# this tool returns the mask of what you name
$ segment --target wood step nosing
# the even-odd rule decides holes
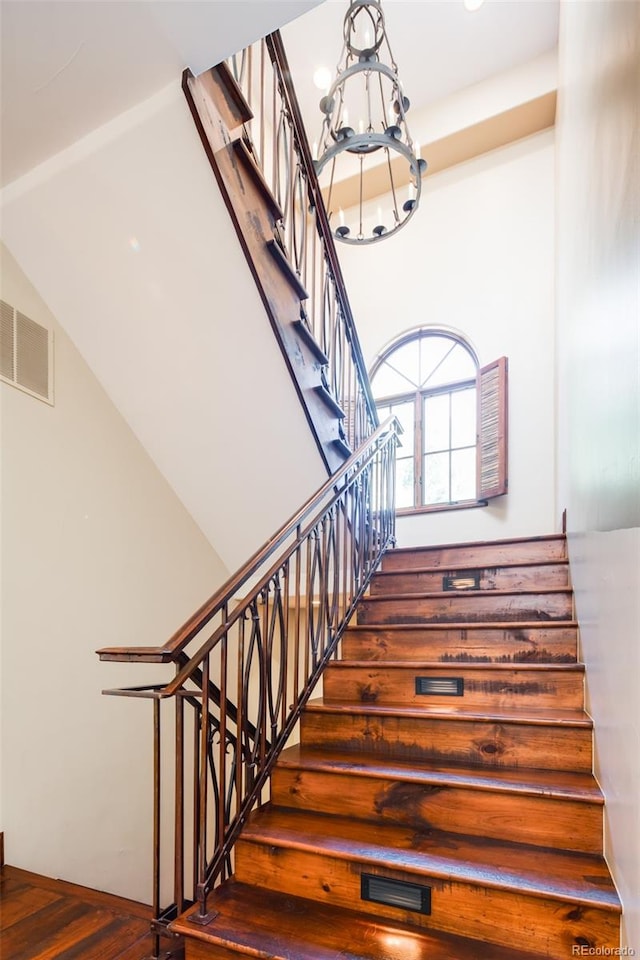
[[[494,725],[514,724],[524,726],[544,726],[558,728],[593,729],[593,721],[586,713],[581,717],[555,717],[531,714],[525,714],[521,711],[512,713],[493,713],[487,707],[482,712],[468,709],[455,711],[428,706],[412,707],[397,704],[385,706],[347,701],[321,702],[310,700],[304,709],[308,712],[330,714],[341,716],[359,715],[424,720],[445,720],[452,723],[456,721]]]
[[[236,155],[241,161],[253,180],[261,194],[274,221],[276,222],[283,219],[284,215],[278,203],[265,179],[263,174],[247,147],[245,141],[240,137],[232,141],[232,147]]]
[[[392,670],[414,671],[421,670],[453,671],[457,670],[484,671],[515,671],[519,673],[526,671],[545,673],[557,672],[567,674],[584,674],[585,666],[583,662],[567,663],[539,662],[502,662],[430,661],[399,660],[381,659],[375,661],[369,660],[357,660],[342,659],[330,661],[326,670],[341,669],[353,669],[385,671]]]
[[[523,543],[543,543],[549,541],[566,541],[566,534],[550,534],[530,537],[522,537],[508,538],[486,541],[465,541],[424,546],[417,546],[397,547],[393,548],[392,554],[403,554],[456,549],[467,549],[471,547],[490,547]]]
[[[620,912],[621,908],[614,893],[604,897],[601,890],[582,891],[550,883],[545,885],[508,868],[498,868],[471,862],[457,863],[436,854],[402,849],[402,863],[398,860],[395,849],[371,842],[349,842],[341,838],[331,847],[331,835],[310,837],[292,832],[287,836],[282,830],[274,831],[264,827],[259,831],[250,827],[241,835],[240,842],[298,851],[367,866],[371,865],[390,872],[415,875],[425,881],[427,877],[434,877],[445,882],[467,884],[501,890],[507,889],[517,895],[532,896],[541,899],[553,899],[561,902]],[[583,855],[586,861],[590,855]]]
[[[332,442],[335,448],[347,458],[351,456],[353,452],[347,442],[339,438],[335,438]]]
[[[227,62],[222,60],[214,69],[228,98],[236,109],[238,116],[239,123],[247,123],[254,118],[253,112],[235,78]]]
[[[329,410],[339,419],[344,419],[346,416],[345,412],[329,391],[321,384],[314,386],[313,390],[318,396]]]
[[[287,257],[282,249],[275,239],[271,239],[266,242],[268,250],[284,277],[301,301],[308,299],[309,295]]]
[[[329,360],[324,352],[316,340],[313,334],[302,319],[298,319],[293,322],[293,326],[300,337],[305,343],[314,355],[316,359],[321,366],[329,366]]]
[[[497,570],[530,567],[540,567],[559,566],[569,568],[569,558],[552,559],[503,561],[487,563],[464,564],[398,568],[392,569],[383,569],[376,571],[373,578],[381,578],[427,574],[441,574],[445,575],[452,572],[469,571]]]
[[[473,621],[408,623],[394,622],[382,624],[365,624],[349,623],[346,632],[357,631],[399,631],[406,630],[410,631],[467,630],[492,630],[537,629],[578,629],[578,620],[558,620],[538,621]]]

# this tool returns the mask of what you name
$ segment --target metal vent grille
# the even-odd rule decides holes
[[[0,375],[3,380],[40,399],[53,404],[53,333],[14,308],[4,301],[0,301]]]
[[[361,874],[361,899],[384,904],[390,906],[425,914],[431,914],[431,887],[365,874]]]
[[[464,677],[415,677],[415,690],[416,694],[421,695],[459,696],[464,696]]]

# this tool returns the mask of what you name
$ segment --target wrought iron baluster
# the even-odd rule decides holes
[[[161,701],[156,697],[153,701],[153,847],[154,851],[152,899],[153,915],[157,920],[161,915],[161,816]],[[153,933],[152,939],[153,945],[153,957],[160,957],[160,936],[157,928]]]
[[[184,887],[184,849],[185,827],[184,804],[185,785],[184,776],[185,753],[184,742],[184,699],[181,695],[175,697],[175,783],[174,814],[175,818],[174,829],[174,898],[178,913],[182,912],[185,906]]]
[[[221,637],[219,646],[220,650],[220,676],[221,702],[219,714],[219,747],[218,754],[219,758],[217,807],[216,842],[216,848],[224,838],[226,819],[225,789],[226,785],[227,735],[227,687],[228,673],[227,658],[228,634],[226,629]],[[223,622],[228,621],[228,607],[224,606],[223,615]]]
[[[202,705],[200,713],[200,741],[199,782],[198,786],[199,800],[199,856],[197,893],[199,922],[204,923],[207,915],[207,893],[206,884],[207,862],[207,789],[209,738],[208,712],[205,708],[210,675],[210,658],[208,653],[204,659],[202,670],[203,684],[202,691]]]

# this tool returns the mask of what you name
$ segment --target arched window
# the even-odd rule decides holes
[[[471,346],[459,335],[432,328],[421,328],[402,335],[379,355],[371,370],[372,389],[381,421],[393,412],[405,429],[397,457],[397,508],[430,508],[469,503],[506,493],[506,358],[479,371],[478,360]],[[489,455],[489,469],[483,459],[485,453]],[[478,436],[480,440],[480,458],[478,454]]]

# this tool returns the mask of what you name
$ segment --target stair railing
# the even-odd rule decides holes
[[[346,415],[344,427],[348,446],[354,451],[378,424],[377,412],[335,245],[334,236],[329,222],[280,33],[277,31],[230,58],[228,65],[253,115],[244,127],[253,154],[284,214],[281,224],[282,246],[291,266],[308,295],[303,320],[328,359],[328,386]]]
[[[176,663],[176,674],[170,682],[108,691],[104,693],[153,700],[153,912],[154,957],[159,958],[161,937],[170,937],[169,922],[195,903],[191,918],[195,924],[209,921],[207,900],[210,891],[233,872],[233,846],[252,808],[268,799],[270,773],[281,750],[294,732],[302,710],[337,647],[352,614],[387,548],[395,542],[395,452],[400,426],[393,417],[377,430],[293,517],[161,648],[112,648],[98,651],[102,659]],[[162,747],[166,737],[173,738],[173,751]],[[186,650],[190,643],[198,647],[192,654]]]

